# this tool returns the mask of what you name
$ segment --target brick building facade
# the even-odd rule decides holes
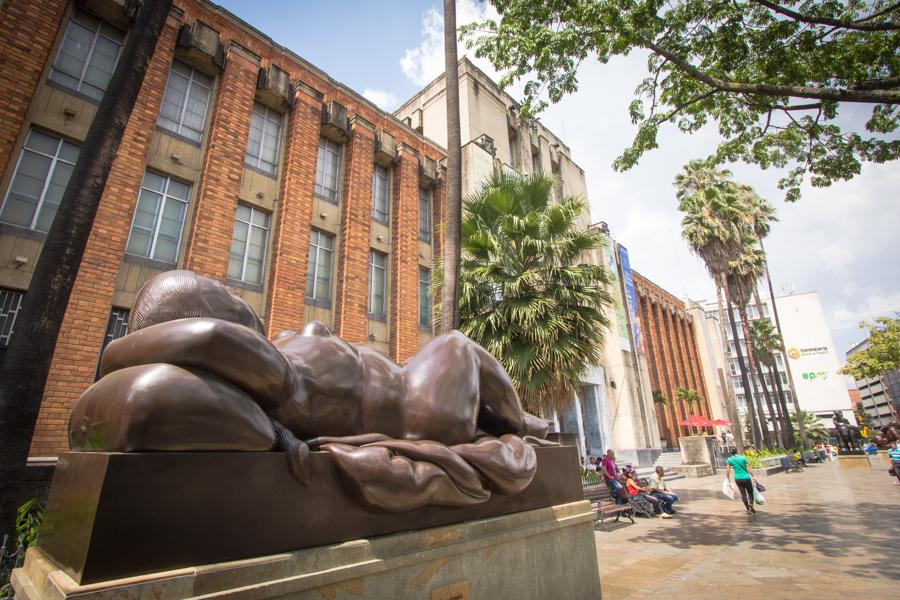
[[[687,428],[679,424],[690,414],[701,415],[713,419],[691,317],[688,313],[684,302],[633,270],[633,279],[638,299],[638,311],[641,327],[644,333],[646,351],[650,368],[651,385],[654,391],[659,390],[668,400],[666,404],[654,403],[660,435],[670,447],[677,447],[679,438],[687,433]],[[703,399],[698,406],[694,406],[693,413],[682,403],[675,401],[676,391],[679,387],[697,391]]]
[[[318,318],[350,342],[368,342],[402,363],[431,335],[431,301],[427,284],[437,248],[443,191],[438,165],[445,150],[218,6],[201,0],[176,0],[153,57],[108,180],[62,326],[33,440],[31,456],[53,456],[67,448],[66,429],[72,402],[93,382],[102,346],[125,333],[128,311],[140,286],[154,274],[184,267],[224,282],[249,303],[267,323],[270,336]],[[122,0],[9,0],[0,5],[0,79],[2,116],[0,129],[0,349],[7,344],[21,303],[32,301],[27,292],[32,271],[71,170],[131,25]]]

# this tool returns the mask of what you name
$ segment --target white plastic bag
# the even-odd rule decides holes
[[[735,496],[734,490],[731,484],[728,479],[724,477],[722,485],[722,493],[731,500],[734,500]]]
[[[754,484],[753,491],[753,496],[755,504],[764,505],[766,501],[762,493],[761,494]]]

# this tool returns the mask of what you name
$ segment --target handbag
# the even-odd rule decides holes
[[[735,494],[732,486],[728,479],[724,477],[722,485],[722,493],[731,500],[734,500]]]
[[[758,489],[754,488],[753,492],[753,496],[754,502],[760,505],[765,505],[766,501],[762,493]]]
[[[755,483],[755,488],[760,492],[764,492],[766,491],[766,487],[761,484],[762,483],[756,482]]]

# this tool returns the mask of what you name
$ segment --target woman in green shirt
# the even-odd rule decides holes
[[[734,471],[734,482],[740,490],[741,497],[746,509],[749,514],[755,514],[756,512],[753,506],[754,500],[753,489],[755,482],[752,471],[747,460],[744,456],[737,454],[737,449],[733,448],[730,451],[731,455],[726,461],[726,476],[731,483],[731,472]]]

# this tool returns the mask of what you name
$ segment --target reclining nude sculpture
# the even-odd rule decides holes
[[[358,500],[375,509],[401,513],[428,505],[468,506],[487,501],[493,493],[516,494],[529,485],[537,469],[533,445],[546,445],[547,422],[525,413],[507,373],[493,356],[459,332],[438,336],[423,347],[401,367],[376,350],[341,340],[319,322],[310,322],[298,332],[284,331],[268,341],[262,321],[248,305],[219,282],[185,271],[169,271],[150,279],[137,295],[129,320],[129,334],[108,344],[101,361],[102,378],[82,394],[75,405],[68,429],[72,450],[128,452],[155,451],[286,451],[287,467],[301,484],[310,485],[308,466],[310,449],[325,451]]]

